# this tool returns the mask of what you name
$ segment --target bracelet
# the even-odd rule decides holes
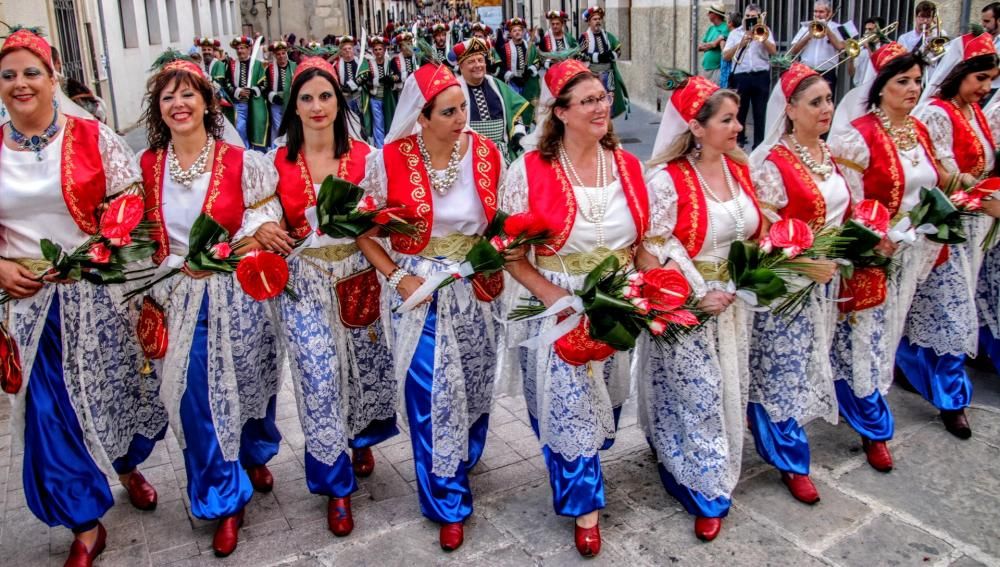
[[[388,276],[388,285],[394,289],[398,289],[398,287],[403,278],[411,274],[408,271],[402,268],[397,268]]]

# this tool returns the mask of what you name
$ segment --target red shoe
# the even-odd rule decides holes
[[[698,516],[695,521],[695,533],[699,540],[708,542],[714,540],[718,535],[721,530],[722,523],[722,519],[717,517],[710,518]]]
[[[582,557],[594,557],[600,553],[602,541],[600,533],[599,524],[595,524],[592,528],[584,528],[575,524],[575,546]]]
[[[264,493],[273,491],[273,476],[266,465],[258,465],[245,469],[248,475],[254,489],[259,492]]]
[[[124,485],[127,491],[130,502],[135,508],[145,511],[150,511],[156,509],[158,498],[157,493],[155,489],[136,468],[129,476],[128,480]]]
[[[460,547],[464,540],[464,528],[461,522],[441,524],[439,535],[440,545],[444,551],[453,551]]]
[[[863,445],[867,458],[868,463],[876,470],[885,473],[890,472],[893,468],[893,459],[885,441],[875,441],[863,438]]]
[[[812,505],[820,501],[820,496],[814,484],[808,475],[804,475],[782,472],[781,477],[783,482],[788,488],[795,499],[806,504]]]
[[[371,448],[354,449],[352,451],[352,465],[356,477],[363,478],[370,476],[374,470],[375,462]]]
[[[240,510],[239,512],[233,515],[225,517],[220,520],[215,533],[212,546],[217,557],[226,557],[233,553],[237,547],[239,534],[239,530],[243,523],[244,515],[244,510]]]
[[[91,567],[95,559],[104,551],[106,544],[107,532],[102,524],[99,521],[97,525],[98,531],[97,538],[92,548],[88,550],[83,542],[76,538],[71,546],[69,555],[63,567]]]
[[[342,498],[330,498],[328,504],[328,526],[330,531],[335,535],[339,537],[343,537],[348,535],[353,531],[354,525],[351,509],[350,496]]]

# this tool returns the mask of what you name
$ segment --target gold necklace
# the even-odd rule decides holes
[[[878,118],[883,128],[891,138],[898,149],[903,152],[911,151],[917,147],[918,141],[915,124],[911,116],[907,116],[904,125],[897,127],[892,125],[887,114],[880,107],[874,107],[872,111],[874,115]],[[915,152],[913,157],[909,158],[914,167],[918,166],[920,162],[919,152]]]

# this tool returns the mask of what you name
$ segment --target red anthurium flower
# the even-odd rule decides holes
[[[360,212],[372,212],[377,210],[377,204],[375,200],[372,196],[369,195],[362,198],[357,204],[356,209]]]
[[[378,210],[372,220],[375,224],[382,225],[386,225],[393,221],[404,223],[408,223],[405,215],[406,213],[405,207],[389,207]]]
[[[277,254],[268,251],[256,250],[250,252],[243,257],[237,266],[236,273],[237,278],[245,292],[256,300],[261,301],[275,297],[282,293],[289,280],[289,272],[286,260]]]
[[[812,246],[814,239],[812,231],[804,221],[794,218],[779,220],[771,225],[768,236],[773,246],[783,249],[791,259]]]
[[[642,291],[644,297],[650,300],[650,306],[653,310],[662,311],[671,311],[684,305],[690,294],[690,287],[685,277],[676,270],[661,268],[645,271],[643,275],[644,284]]]
[[[698,318],[691,311],[680,309],[664,313],[658,316],[669,322],[687,326],[693,326],[699,323]]]
[[[212,246],[210,250],[211,255],[216,259],[221,260],[226,259],[230,257],[232,253],[231,245],[227,242],[221,242]]]
[[[545,232],[546,227],[543,221],[530,212],[524,212],[509,216],[504,222],[504,233],[511,237],[516,237],[529,238],[537,236]]]
[[[982,198],[990,196],[1000,190],[1000,177],[990,177],[983,180],[969,190],[969,192]]]
[[[136,195],[121,195],[111,201],[101,218],[101,235],[110,240],[122,239],[124,246],[131,242],[130,235],[142,220],[145,212],[143,199]]]
[[[876,232],[883,234],[888,231],[890,220],[891,220],[889,210],[883,204],[876,200],[872,199],[864,199],[855,206],[853,212],[853,218],[862,224]]]
[[[105,264],[109,262],[111,258],[111,250],[101,242],[97,242],[90,247],[88,251],[89,260],[94,263],[99,264]]]

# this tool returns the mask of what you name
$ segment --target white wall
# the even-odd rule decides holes
[[[230,39],[239,32],[240,24],[238,1],[232,4],[227,0],[196,0],[201,31],[196,30],[191,0],[174,0],[173,5],[176,9],[177,41],[170,41],[170,22],[172,18],[168,16],[166,0],[89,0],[103,5],[108,52],[109,71],[118,119],[117,129],[124,130],[135,124],[141,115],[146,82],[151,64],[155,58],[168,48],[173,48],[186,53],[193,43],[194,36],[216,36],[227,50]],[[131,4],[135,14],[137,46],[126,48],[123,41],[122,24],[119,7],[119,2]],[[158,14],[160,44],[150,45],[145,10],[147,5],[155,6]],[[210,5],[216,8],[215,20],[218,24],[218,34],[213,33]],[[100,38],[94,38],[99,51],[103,49]],[[227,25],[223,25],[223,15],[230,20]],[[236,26],[232,24],[235,11]],[[113,101],[108,100],[109,111]],[[228,27],[230,34],[223,34]],[[94,28],[100,28],[97,21]],[[227,4],[223,13],[223,3]],[[96,16],[96,7],[92,12]]]

